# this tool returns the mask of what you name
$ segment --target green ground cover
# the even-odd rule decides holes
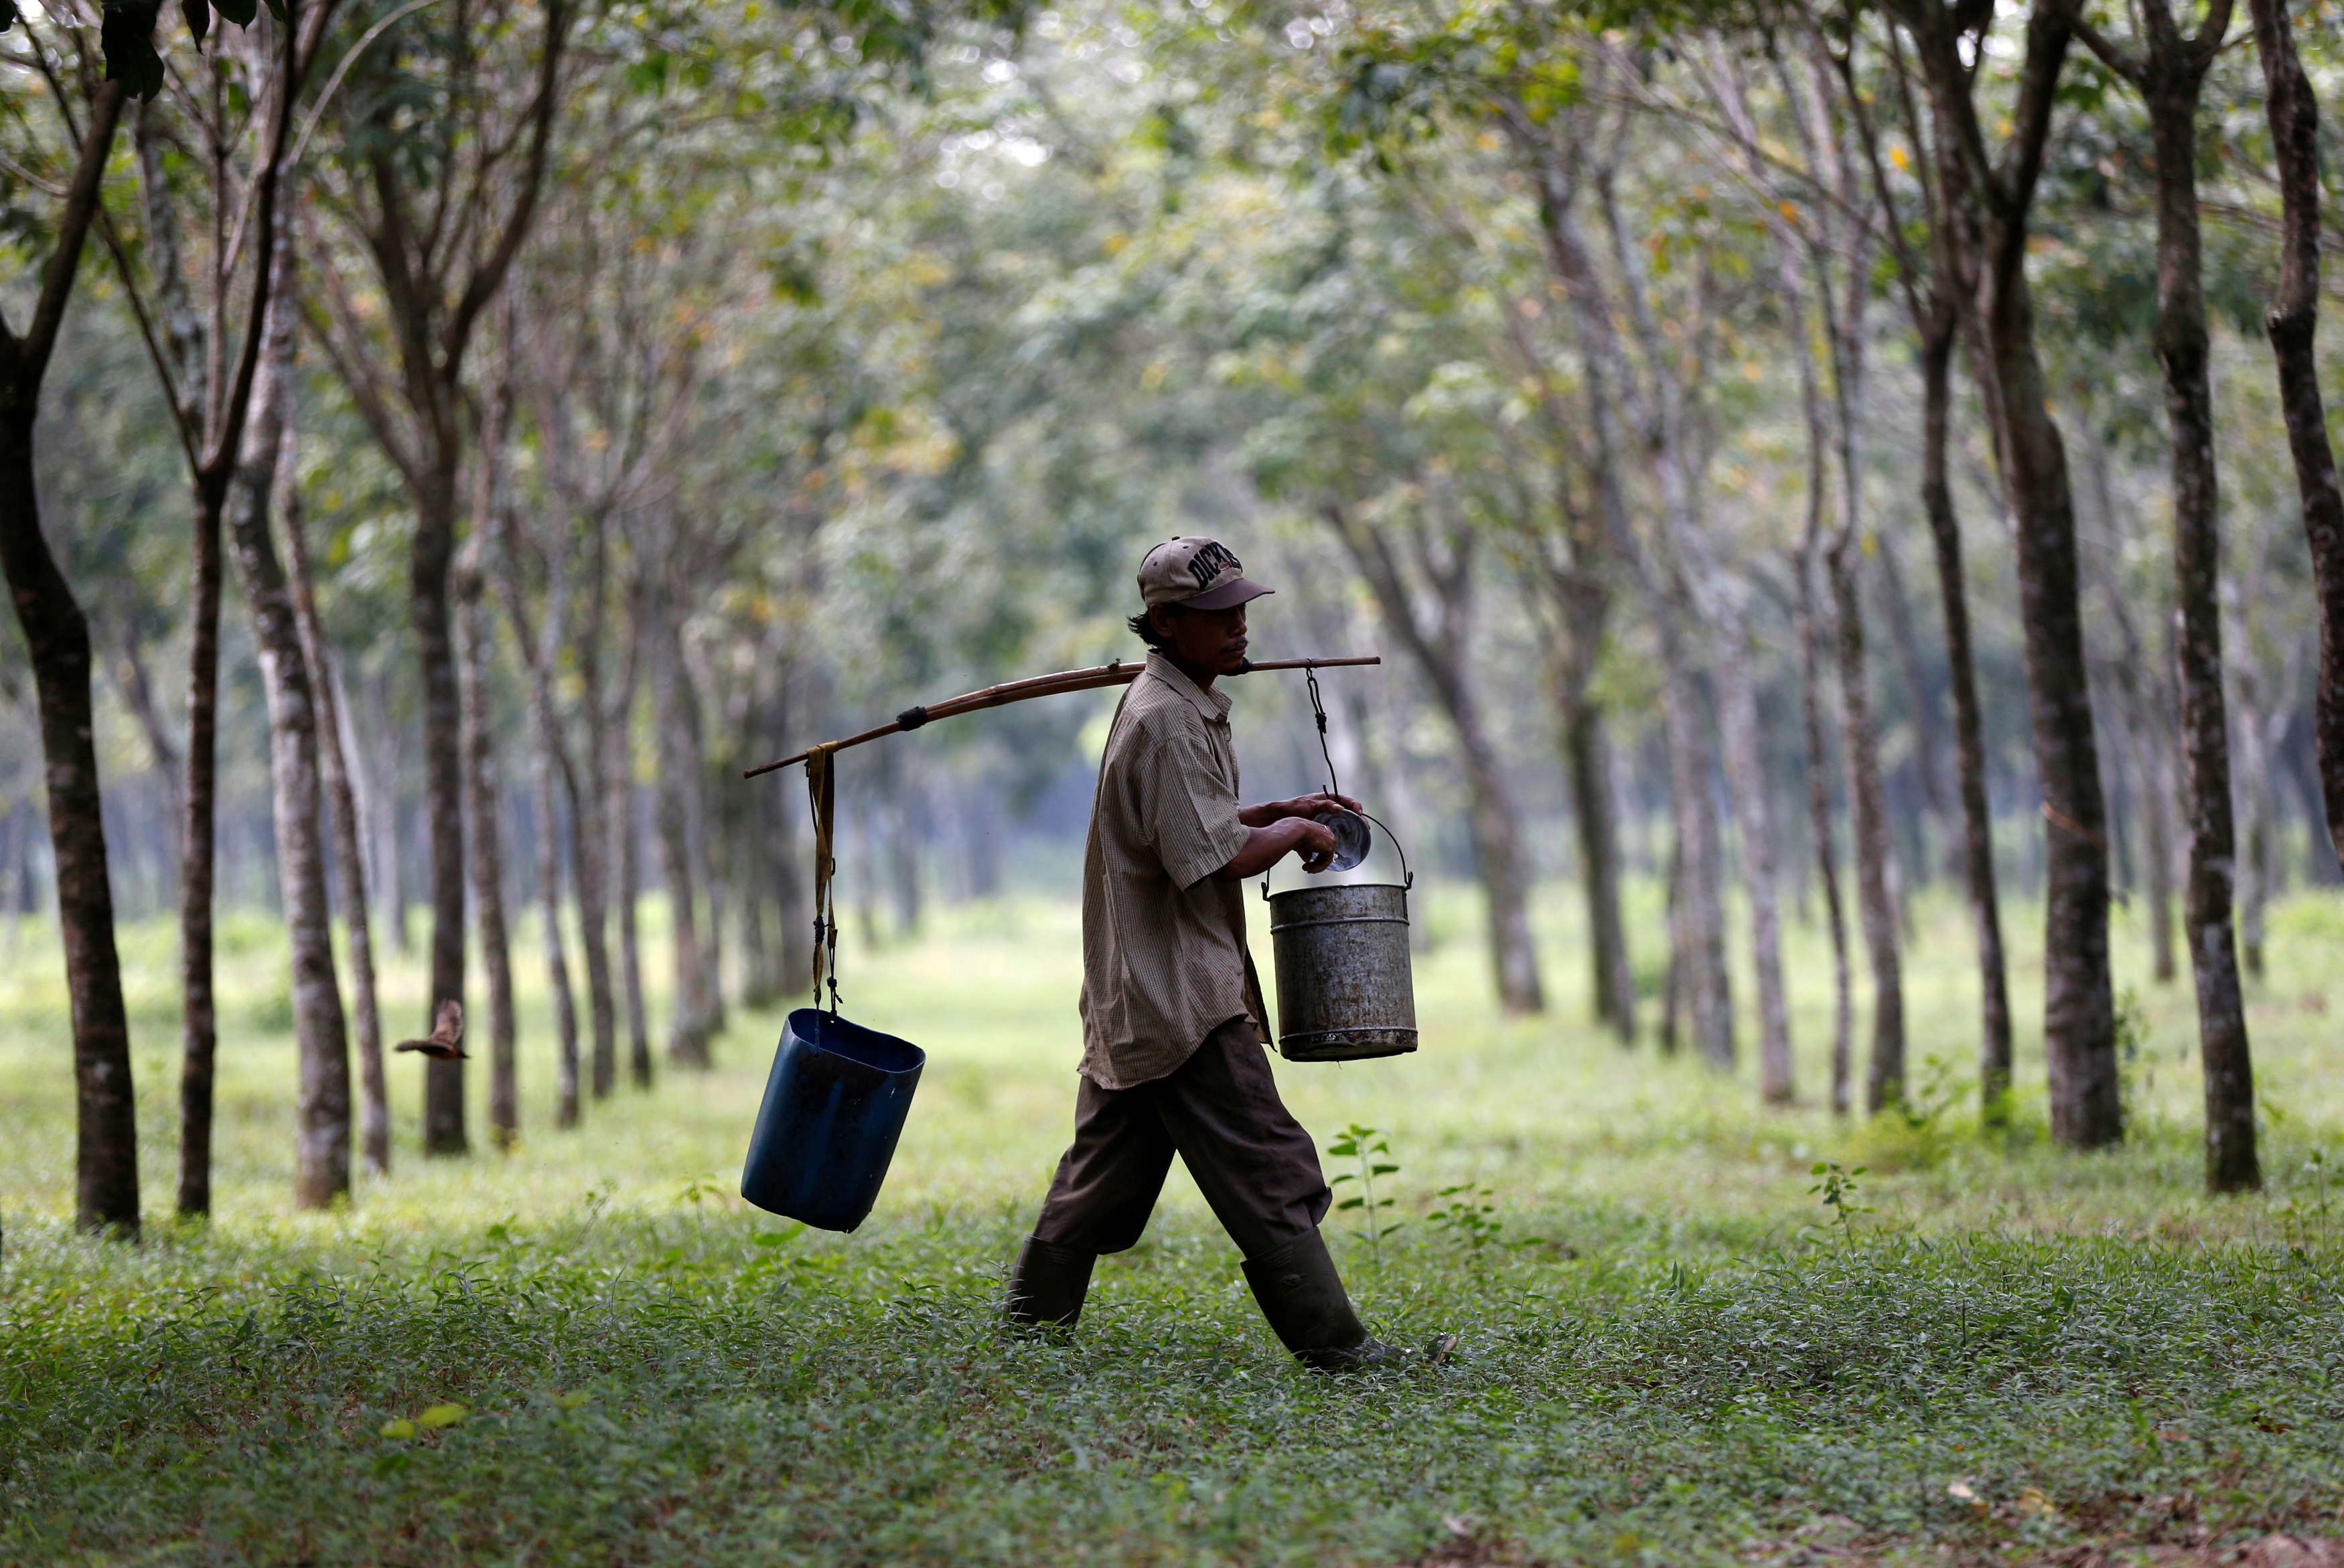
[[[851,1238],[809,1232],[744,1207],[732,1191],[779,1016],[737,1012],[711,1071],[593,1107],[582,1131],[553,1133],[542,996],[523,992],[525,1141],[514,1154],[427,1163],[414,1152],[419,1075],[397,1064],[398,1168],[335,1214],[290,1213],[290,1064],[280,938],[257,919],[224,932],[219,1216],[206,1231],[156,1221],[136,1248],[72,1236],[70,1080],[52,934],[28,928],[0,968],[0,1563],[1209,1563],[1978,1561],[2096,1553],[2208,1561],[2277,1533],[2344,1538],[2344,1052],[2329,1011],[2344,900],[2305,894],[2275,911],[2270,974],[2252,993],[2270,1191],[2220,1202],[2200,1196],[2187,987],[2148,984],[2141,933],[2119,916],[2119,986],[2133,996],[2132,1142],[2118,1154],[2075,1159],[2043,1147],[2039,1050],[2024,1040],[2018,1131],[1983,1141],[1967,1106],[1974,1003],[1960,910],[1923,900],[1911,948],[1917,1111],[1845,1127],[1820,1109],[1828,975],[1812,931],[1793,932],[1803,1109],[1760,1113],[1750,1083],[1588,1031],[1568,896],[1543,906],[1554,1011],[1527,1021],[1495,1015],[1464,894],[1429,900],[1439,947],[1418,962],[1424,1050],[1386,1063],[1280,1067],[1281,1085],[1324,1145],[1354,1122],[1381,1129],[1395,1157],[1396,1234],[1338,1246],[1363,1309],[1389,1336],[1462,1335],[1455,1359],[1382,1380],[1331,1381],[1291,1368],[1258,1322],[1229,1249],[1182,1175],[1142,1246],[1103,1264],[1080,1330],[1029,1340],[1003,1332],[991,1309],[1070,1121],[1076,960],[1073,910],[1037,900],[941,911],[924,939],[846,957],[847,1011],[925,1045],[932,1062],[878,1211]],[[150,1216],[168,1213],[176,1027],[167,928],[126,933]],[[1842,1226],[1811,1191],[1817,1161],[1867,1168]],[[2013,918],[2021,1020],[2039,1017],[2032,910]],[[420,976],[392,965],[393,1019],[420,1020]]]

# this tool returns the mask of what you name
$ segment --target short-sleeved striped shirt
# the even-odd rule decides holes
[[[1250,830],[1239,821],[1238,771],[1230,736],[1228,696],[1197,687],[1160,654],[1152,654],[1120,706],[1102,758],[1085,859],[1083,898],[1085,1049],[1080,1071],[1103,1088],[1125,1090],[1176,1070],[1212,1030],[1241,1015],[1266,1025],[1267,1015],[1247,948],[1242,885],[1213,877],[1247,844]]]

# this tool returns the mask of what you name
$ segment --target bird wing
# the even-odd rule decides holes
[[[464,1008],[460,1000],[451,998],[442,1001],[438,1008],[430,1038],[435,1043],[453,1047],[463,1032]]]

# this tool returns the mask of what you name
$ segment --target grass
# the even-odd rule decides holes
[[[1036,900],[939,911],[924,939],[846,957],[847,1012],[925,1045],[932,1061],[878,1211],[854,1237],[813,1233],[744,1207],[732,1191],[779,1017],[736,1012],[714,1070],[593,1106],[582,1131],[553,1133],[544,996],[524,990],[524,1142],[515,1154],[426,1162],[415,1153],[419,1075],[398,1064],[398,1166],[336,1213],[291,1213],[291,1073],[280,939],[260,920],[229,921],[222,942],[223,1046],[217,1219],[203,1229],[168,1222],[176,1031],[167,928],[126,933],[150,1228],[135,1248],[71,1235],[71,1076],[52,934],[28,930],[0,964],[0,1563],[1552,1563],[2076,1560],[2088,1551],[2206,1563],[2271,1532],[2344,1537],[2344,1051],[2325,1012],[2344,900],[2305,894],[2279,908],[2250,1013],[2266,1104],[2268,1192],[2220,1201],[2201,1195],[2187,987],[2148,984],[2139,931],[2119,922],[2119,980],[2141,1021],[2128,1080],[2134,1136],[2119,1152],[2076,1158],[2044,1144],[2038,1042],[2023,1040],[2017,1131],[1982,1140],[1965,1092],[1975,1006],[1960,910],[1923,900],[1907,976],[1921,1110],[1846,1126],[1820,1111],[1827,973],[1812,931],[1793,933],[1803,1108],[1762,1113],[1751,1086],[1590,1032],[1567,896],[1542,908],[1554,1010],[1531,1020],[1494,1013],[1470,899],[1442,890],[1423,912],[1440,944],[1417,963],[1423,1051],[1342,1068],[1280,1065],[1281,1087],[1323,1145],[1357,1122],[1389,1139],[1400,1229],[1376,1245],[1337,1238],[1356,1296],[1388,1336],[1462,1335],[1456,1360],[1386,1380],[1338,1382],[1295,1370],[1259,1323],[1228,1244],[1181,1174],[1141,1246],[1103,1263],[1080,1330],[1027,1340],[1002,1331],[992,1308],[1071,1119],[1077,958],[1072,910]],[[2020,1018],[2040,1019],[2035,916],[2013,918]],[[1814,1193],[1817,1161],[1865,1167],[1842,1226]],[[391,1020],[420,1020],[420,975],[393,962]]]

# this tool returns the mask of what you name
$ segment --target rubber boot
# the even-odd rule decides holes
[[[1005,1314],[1013,1323],[1071,1326],[1078,1320],[1096,1255],[1046,1242],[1029,1236],[1020,1248],[1011,1273]]]
[[[1327,1372],[1355,1372],[1397,1365],[1405,1358],[1402,1352],[1369,1336],[1354,1311],[1320,1233],[1315,1230],[1285,1247],[1243,1264],[1243,1273],[1267,1320],[1287,1348],[1304,1363]]]

